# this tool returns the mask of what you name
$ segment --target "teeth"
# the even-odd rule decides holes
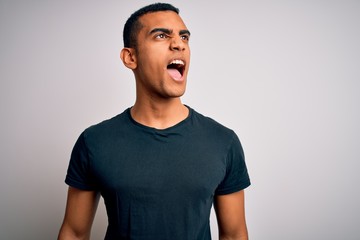
[[[184,62],[181,60],[179,60],[175,59],[177,60],[173,60],[169,63],[171,64],[175,64],[184,65]]]

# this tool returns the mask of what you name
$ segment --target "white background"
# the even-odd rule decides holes
[[[225,1],[169,1],[180,8],[180,13],[191,32],[192,63],[188,80],[188,90],[182,101],[198,111],[213,118],[236,131],[243,144],[252,184],[246,191],[246,210],[250,238],[255,240],[302,239],[359,239],[360,201],[359,175],[360,121],[360,1],[351,0],[259,1],[253,0]],[[119,113],[134,103],[134,81],[132,72],[123,66],[118,56],[122,46],[123,25],[132,12],[151,2],[148,1],[52,1],[0,0],[0,157],[0,239],[55,239],[63,217],[67,186],[63,183],[70,153],[77,136],[88,126]],[[103,239],[107,222],[104,207],[101,201],[93,228],[93,239]],[[213,239],[217,239],[215,219],[212,214]]]

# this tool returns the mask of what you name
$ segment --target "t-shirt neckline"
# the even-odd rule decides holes
[[[186,105],[183,106],[185,106],[188,108],[189,112],[188,111],[188,115],[186,118],[174,125],[164,129],[158,129],[153,127],[147,126],[136,121],[131,115],[131,108],[133,107],[129,107],[126,111],[128,117],[133,124],[138,127],[144,130],[154,132],[161,132],[163,133],[170,132],[181,127],[186,125],[190,120],[193,114],[193,109]]]

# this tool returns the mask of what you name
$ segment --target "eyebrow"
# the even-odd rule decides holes
[[[173,33],[173,30],[165,28],[155,28],[151,30],[149,34],[152,34],[158,32],[162,32],[170,35],[171,34]],[[179,35],[183,35],[185,34],[190,35],[190,31],[188,30],[180,30],[179,33]]]
[[[179,35],[184,35],[185,34],[190,36],[191,35],[189,30],[181,30],[179,33]]]

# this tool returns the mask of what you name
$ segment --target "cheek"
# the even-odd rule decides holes
[[[168,53],[165,49],[164,51],[165,46],[156,45],[154,46],[141,46],[138,50],[138,66],[141,66],[141,71],[148,73],[155,73],[164,72],[165,69],[166,71],[166,62],[169,57]]]

